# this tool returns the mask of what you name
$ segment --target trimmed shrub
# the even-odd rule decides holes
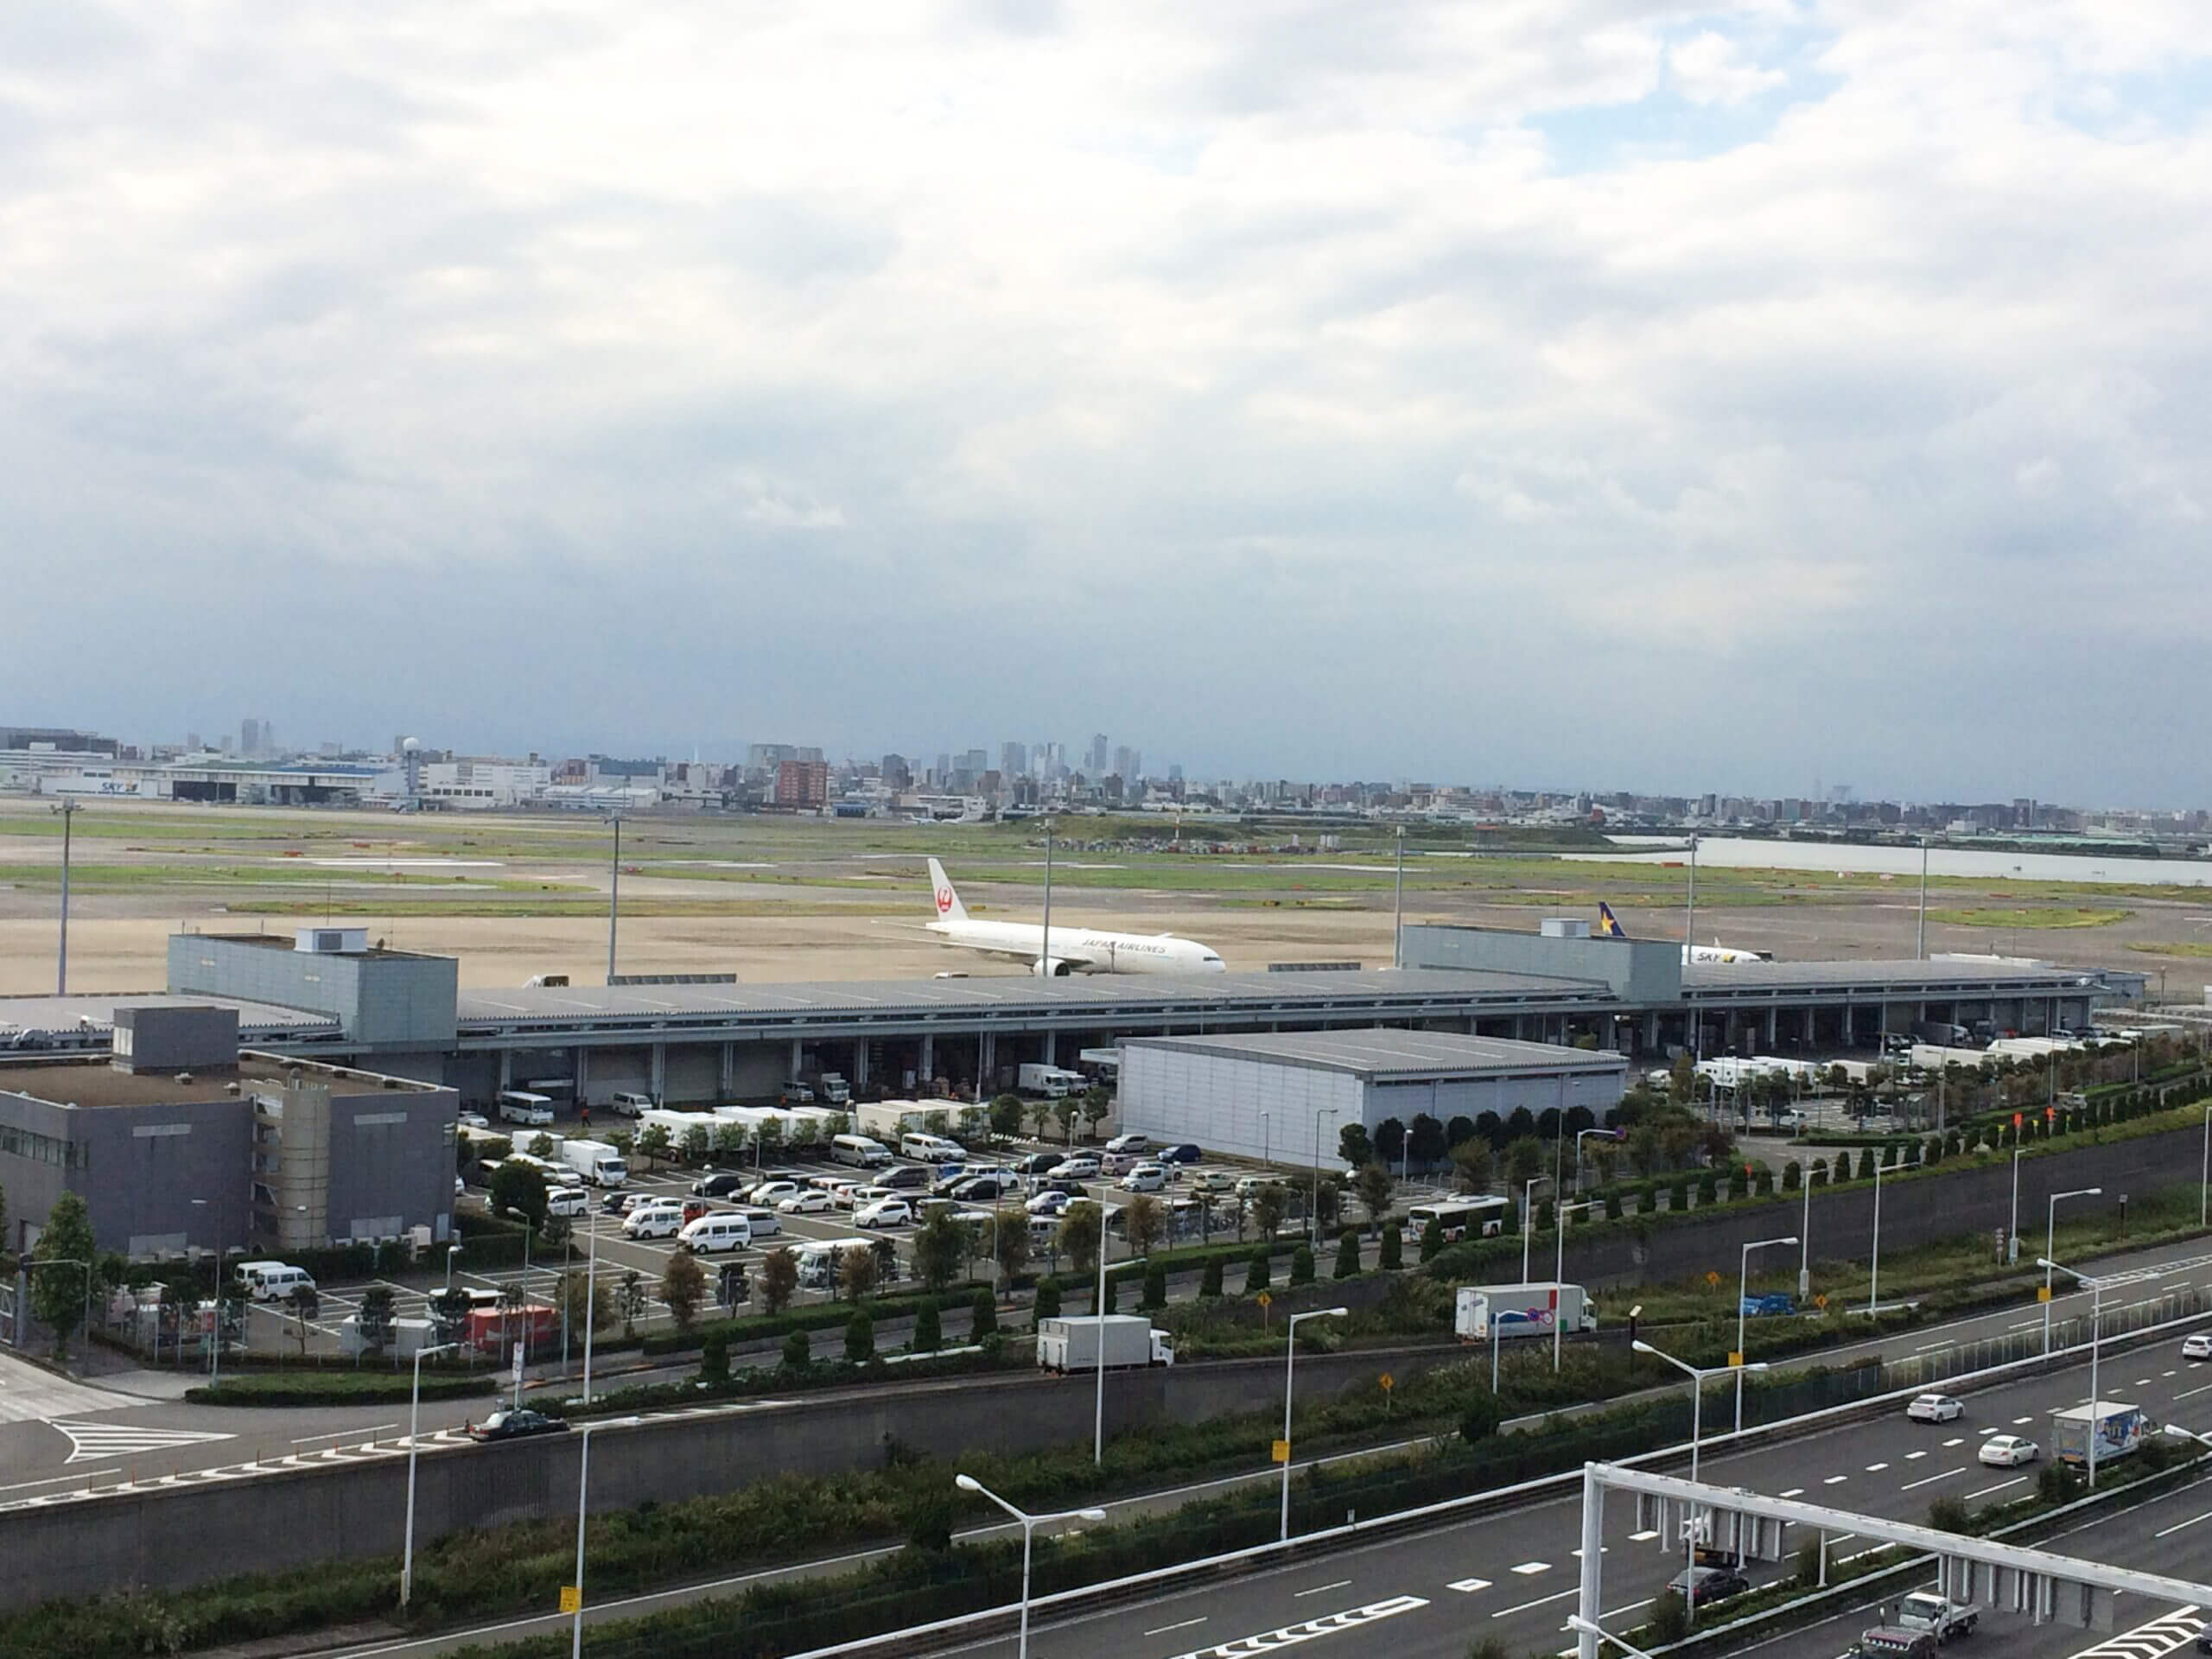
[[[923,1303],[917,1315],[910,1346],[916,1351],[935,1352],[943,1346],[941,1316],[937,1300],[931,1299]]]
[[[1166,1307],[1167,1301],[1167,1273],[1164,1265],[1150,1264],[1145,1274],[1143,1290],[1140,1306],[1147,1311]]]
[[[791,1372],[804,1372],[810,1364],[810,1339],[804,1331],[794,1331],[787,1336],[783,1345],[781,1361],[783,1368]]]
[[[1223,1260],[1217,1255],[1207,1260],[1203,1268],[1199,1294],[1202,1298],[1220,1298],[1224,1294]]]
[[[1380,1266],[1386,1270],[1397,1270],[1402,1268],[1402,1232],[1398,1224],[1394,1223],[1385,1226],[1382,1235],[1380,1248]]]
[[[1033,1319],[1038,1321],[1061,1317],[1061,1292],[1057,1281],[1046,1278],[1039,1283],[1034,1298]],[[1217,1269],[1215,1274],[1217,1293]]]
[[[976,1292],[972,1301],[970,1333],[971,1340],[979,1342],[996,1335],[998,1331],[998,1320],[995,1297],[988,1289],[981,1289]]]
[[[1293,1286],[1309,1284],[1315,1281],[1315,1262],[1312,1249],[1301,1243],[1292,1254],[1288,1283]]]
[[[1247,1294],[1255,1294],[1268,1287],[1271,1281],[1271,1269],[1268,1254],[1265,1248],[1262,1247],[1252,1253],[1249,1259],[1244,1288]]]
[[[847,1323],[844,1339],[845,1357],[850,1363],[863,1364],[873,1359],[874,1353],[874,1320],[868,1312],[861,1310],[853,1313]]]
[[[1354,1230],[1348,1229],[1341,1234],[1333,1274],[1335,1279],[1341,1280],[1355,1277],[1361,1270],[1357,1236]]]

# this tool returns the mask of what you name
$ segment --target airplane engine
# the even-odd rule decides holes
[[[1077,971],[1077,963],[1065,958],[1039,958],[1033,963],[1031,971],[1033,976],[1041,977],[1070,976]]]

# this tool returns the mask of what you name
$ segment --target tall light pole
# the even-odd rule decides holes
[[[1100,1213],[1097,1285],[1092,1310],[1096,1326],[1095,1336],[1096,1382],[1094,1456],[1094,1466],[1103,1466],[1104,1355],[1106,1345],[1103,1320],[1106,1283],[1106,1249],[1108,1237],[1103,1205],[1098,1206]],[[1148,1257],[1132,1257],[1127,1265],[1142,1265]]]
[[[1333,1105],[1317,1109],[1313,1116],[1313,1147],[1314,1163],[1312,1204],[1309,1211],[1308,1225],[1309,1246],[1319,1246],[1319,1197],[1321,1167],[1320,1151],[1320,1122],[1323,1116],[1338,1115],[1341,1109]]]
[[[219,1218],[213,1229],[216,1239],[216,1259],[213,1275],[213,1324],[211,1364],[211,1386],[219,1385],[219,1362],[222,1340],[222,1316],[224,1249],[220,1225]],[[188,1200],[193,1207],[214,1208],[207,1198],[194,1198]]]
[[[59,942],[57,963],[57,995],[67,995],[68,929],[72,861],[72,821],[79,806],[73,798],[65,797],[58,809],[63,819],[63,843],[60,895]]]
[[[1807,1174],[1802,1177],[1803,1194],[1802,1217],[1801,1224],[1801,1265],[1798,1278],[1798,1295],[1801,1301],[1809,1294],[1809,1229],[1812,1183]]]
[[[592,1390],[592,1365],[594,1330],[595,1324],[595,1267],[596,1229],[588,1219],[588,1270],[583,1356],[582,1400],[587,1408],[590,1403]],[[1103,1232],[1102,1224],[1102,1246]]]
[[[2051,1318],[2052,1281],[2050,1259],[2055,1253],[2055,1215],[2056,1204],[2063,1199],[2077,1197],[2101,1195],[2101,1186],[2055,1192],[2049,1197],[2047,1213],[2047,1237],[2046,1255],[2038,1264],[2045,1267],[2046,1274],[2043,1306],[2044,1353],[2049,1355],[2051,1346]]]
[[[1745,1303],[1748,1293],[1748,1262],[1751,1254],[1757,1249],[1799,1244],[1798,1235],[1747,1243],[1742,1245],[1739,1263],[1738,1329],[1734,1367],[1737,1370],[1735,1411],[1735,1431],[1739,1436],[1743,1430],[1743,1409],[1744,1390],[1742,1367],[1745,1341]]]
[[[1402,969],[1402,884],[1405,830],[1402,823],[1396,830],[1396,855],[1394,886],[1394,935],[1393,969]]]
[[[582,1590],[584,1581],[586,1505],[591,1436],[599,1430],[613,1427],[634,1426],[642,1420],[635,1415],[581,1425],[581,1435],[575,1580],[573,1586],[575,1596],[572,1620],[572,1659],[582,1659]]]
[[[1031,1558],[1034,1529],[1040,1524],[1075,1518],[1096,1522],[1106,1520],[1104,1510],[1093,1508],[1033,1516],[1005,1500],[963,1472],[956,1475],[955,1484],[959,1490],[985,1497],[1017,1521],[1023,1529],[1023,1572],[1017,1659],[1027,1659],[1030,1601]]]
[[[1582,1142],[1585,1138],[1593,1135],[1616,1141],[1624,1140],[1624,1131],[1605,1128],[1592,1128],[1577,1132],[1575,1138],[1577,1156],[1574,1169],[1574,1190],[1578,1197],[1580,1192],[1580,1172],[1582,1165]]]
[[[1266,1168],[1271,1162],[1271,1133],[1268,1111],[1262,1110],[1259,1114],[1263,1140],[1262,1165]]]
[[[1870,1257],[1870,1296],[1868,1312],[1870,1320],[1877,1316],[1878,1305],[1878,1258],[1882,1160],[1878,1154],[1873,1160],[1874,1177],[1872,1224],[1872,1236]]]
[[[2086,1275],[2046,1257],[2037,1263],[2049,1270],[2064,1271],[2093,1293],[2092,1360],[2089,1397],[2089,1416],[2087,1429],[2088,1485],[2094,1490],[2096,1474],[2099,1433],[2099,1363],[2101,1326],[2101,1294],[2106,1281]]]
[[[1691,1483],[1697,1484],[1701,1422],[1701,1402],[1705,1380],[1731,1370],[1766,1370],[1765,1362],[1745,1367],[1696,1368],[1639,1339],[1632,1342],[1632,1351],[1660,1358],[1690,1377],[1694,1392]],[[1695,1616],[1694,1564],[1695,1539],[1685,1509],[1686,1584],[1690,1592],[1684,1598],[1693,1624]]]
[[[1569,1614],[1565,1629],[1573,1633],[1611,1643],[1619,1649],[1631,1659],[1651,1659],[1651,1656],[1605,1630],[1599,1625],[1578,1614]]]
[[[1916,940],[1916,959],[1924,961],[1927,956],[1926,938],[1929,866],[1929,839],[1924,834],[1920,839],[1923,855],[1923,865],[1920,881]]]
[[[617,936],[619,919],[619,899],[620,866],[620,816],[618,810],[612,818],[613,842],[609,914],[607,978],[612,984],[617,971]]]
[[[1687,964],[1694,940],[1695,882],[1697,862],[1698,837],[1694,833],[1689,838],[1689,859],[1683,960]]]
[[[2200,1196],[2200,1230],[2208,1225],[2208,1205],[2212,1205],[2212,1103],[2208,1103],[2206,1109],[2202,1159],[2201,1166]]]
[[[1540,1175],[1529,1179],[1524,1185],[1524,1197],[1521,1212],[1523,1224],[1523,1267],[1522,1281],[1524,1285],[1529,1282],[1531,1246],[1533,1229],[1533,1188],[1544,1179]]]
[[[1554,1305],[1554,1369],[1556,1375],[1562,1363],[1564,1301],[1563,1269],[1564,1242],[1568,1216],[1571,1212],[1598,1207],[1595,1200],[1576,1204],[1558,1205],[1555,1209],[1555,1230],[1556,1245],[1555,1274],[1552,1292]]]
[[[1042,923],[1040,933],[1040,960],[1039,971],[1041,976],[1050,977],[1052,973],[1050,943],[1051,913],[1054,843],[1054,821],[1049,815],[1045,821],[1046,855]],[[1103,1240],[1102,1225],[1102,1250]]]
[[[1289,1537],[1292,1421],[1296,1330],[1301,1321],[1313,1318],[1346,1318],[1350,1313],[1347,1307],[1338,1306],[1291,1314],[1287,1325],[1286,1380],[1283,1434],[1281,1447],[1282,1471],[1281,1497],[1281,1539],[1286,1542]]]
[[[2011,1217],[2007,1236],[2006,1265],[2016,1262],[2018,1252],[2018,1220],[2019,1166],[2023,1148],[2016,1145],[2012,1160]],[[2212,1123],[2212,1108],[2208,1108],[2208,1122]]]
[[[399,1602],[403,1611],[409,1606],[411,1594],[413,1524],[415,1510],[416,1464],[419,1442],[419,1394],[422,1361],[426,1356],[449,1351],[459,1344],[450,1344],[418,1347],[413,1357],[413,1376],[408,1445],[408,1472],[402,1573],[400,1583]]]

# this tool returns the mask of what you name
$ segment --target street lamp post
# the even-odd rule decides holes
[[[1575,1192],[1579,1197],[1580,1191],[1580,1173],[1582,1164],[1582,1142],[1585,1138],[1594,1135],[1617,1141],[1624,1138],[1623,1131],[1605,1128],[1592,1128],[1576,1132]]]
[[[621,819],[619,811],[612,817],[613,844],[610,868],[610,895],[608,921],[608,957],[607,974],[611,984],[616,976],[620,863],[620,838]]]
[[[2094,1491],[2096,1475],[2099,1433],[2099,1364],[2101,1325],[2101,1296],[2105,1281],[2078,1273],[2047,1257],[2039,1263],[2048,1271],[2053,1268],[2065,1272],[2093,1293],[2092,1363],[2091,1368],[2088,1421],[2086,1426],[2088,1479],[2090,1489]]]
[[[2053,1193],[2049,1198],[2047,1211],[2047,1236],[2046,1255],[2039,1264],[2045,1267],[2046,1274],[2043,1306],[2043,1333],[2044,1355],[2050,1353],[2052,1325],[2051,1320],[2052,1281],[2050,1271],[2050,1258],[2055,1253],[2055,1215],[2056,1204],[2063,1199],[2076,1197],[2101,1195],[2101,1185]]]
[[[1281,1539],[1286,1542],[1289,1537],[1289,1512],[1291,1465],[1291,1437],[1296,1330],[1300,1321],[1313,1318],[1348,1318],[1349,1309],[1342,1306],[1331,1308],[1308,1311],[1292,1314],[1287,1321],[1287,1334],[1285,1409],[1281,1447],[1282,1474],[1281,1503]]]
[[[1801,1226],[1801,1265],[1798,1278],[1798,1295],[1801,1301],[1810,1294],[1809,1267],[1809,1229],[1812,1184],[1808,1173],[1803,1179],[1803,1200]]]
[[[448,1246],[445,1281],[444,1290],[449,1294],[453,1287],[453,1275],[454,1262],[462,1249],[461,1244],[457,1243]]]
[[[1619,1649],[1631,1659],[1652,1659],[1650,1655],[1604,1630],[1593,1622],[1584,1618],[1579,1614],[1569,1614],[1565,1629],[1572,1632],[1592,1638],[1593,1642],[1600,1641],[1609,1643]]]
[[[1095,1335],[1096,1380],[1094,1466],[1103,1466],[1104,1355],[1106,1344],[1103,1323],[1106,1282],[1106,1250],[1108,1237],[1103,1208],[1101,1205],[1097,1252],[1098,1261],[1097,1285],[1093,1305],[1093,1316],[1097,1326]],[[1141,1265],[1149,1258],[1132,1257],[1127,1265]]]
[[[593,1343],[595,1318],[595,1270],[596,1236],[595,1226],[588,1230],[588,1268],[583,1357],[582,1400],[587,1408],[591,1402]]]
[[[579,1489],[577,1510],[575,1601],[572,1619],[572,1659],[582,1659],[582,1588],[584,1581],[586,1504],[591,1436],[595,1431],[610,1427],[634,1426],[642,1420],[635,1415],[581,1425]]]
[[[1312,1202],[1308,1219],[1308,1238],[1310,1246],[1319,1247],[1319,1198],[1321,1168],[1319,1148],[1320,1143],[1320,1125],[1323,1116],[1338,1115],[1341,1109],[1333,1105],[1317,1109],[1313,1119],[1314,1165]]]
[[[1713,1368],[1696,1368],[1640,1339],[1632,1342],[1632,1351],[1659,1358],[1691,1377],[1693,1389],[1692,1463],[1690,1478],[1694,1484],[1697,1483],[1701,1433],[1701,1406],[1703,1386],[1707,1378],[1734,1370],[1739,1373],[1744,1370],[1764,1370],[1767,1367],[1764,1362],[1751,1365]],[[1685,1581],[1689,1592],[1683,1599],[1693,1624],[1694,1620],[1694,1532],[1688,1523],[1687,1507],[1685,1510]]]
[[[1555,1374],[1560,1370],[1562,1360],[1564,1299],[1563,1272],[1564,1241],[1568,1214],[1597,1207],[1596,1200],[1576,1204],[1558,1205],[1555,1210],[1555,1234],[1556,1241],[1555,1273],[1552,1293],[1554,1302],[1554,1368]]]
[[[418,1347],[413,1357],[413,1376],[408,1445],[408,1472],[402,1572],[400,1583],[399,1601],[403,1611],[409,1606],[411,1594],[412,1568],[412,1543],[419,1428],[419,1394],[422,1361],[426,1356],[449,1351],[459,1344],[448,1344]]]
[[[1095,1507],[1067,1511],[1032,1515],[1016,1507],[964,1473],[956,1475],[955,1484],[959,1490],[985,1497],[1017,1521],[1023,1529],[1023,1572],[1017,1659],[1027,1659],[1030,1598],[1031,1560],[1034,1529],[1040,1524],[1077,1518],[1095,1522],[1106,1520],[1104,1510]]]
[[[1877,1154],[1873,1160],[1874,1178],[1872,1224],[1872,1236],[1870,1256],[1870,1297],[1868,1313],[1870,1320],[1877,1316],[1878,1305],[1878,1254],[1881,1197],[1881,1158]]]
[[[2007,1236],[2006,1265],[2015,1262],[2018,1255],[2019,1175],[2019,1166],[2023,1148],[2016,1145],[2012,1160],[2011,1217]],[[2212,1122],[2212,1109],[2208,1109],[2208,1119]]]
[[[223,1270],[225,1253],[219,1219],[215,1228],[216,1242],[216,1258],[213,1274],[213,1325],[211,1354],[211,1386],[219,1385],[219,1363],[222,1341],[222,1328],[224,1276]],[[209,1199],[194,1198],[188,1200],[193,1207],[213,1207]]]
[[[1799,1236],[1792,1236],[1746,1243],[1742,1246],[1739,1264],[1738,1328],[1736,1351],[1738,1358],[1735,1408],[1735,1431],[1739,1436],[1743,1430],[1743,1409],[1744,1390],[1741,1362],[1745,1343],[1745,1303],[1748,1293],[1748,1262],[1750,1255],[1756,1249],[1800,1243]]]
[[[2201,1166],[2200,1196],[2200,1230],[2208,1225],[2208,1207],[2212,1207],[2212,1103],[2208,1103],[2206,1109],[2202,1159]]]
[[[1523,1284],[1529,1282],[1531,1243],[1533,1233],[1533,1187],[1545,1179],[1540,1175],[1530,1179],[1525,1183],[1522,1217],[1523,1224],[1523,1262],[1522,1281]]]

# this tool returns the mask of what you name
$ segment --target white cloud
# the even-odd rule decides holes
[[[509,0],[464,9],[407,0],[354,12],[123,0],[106,8],[10,8],[0,34],[0,566],[35,560],[58,605],[92,583],[152,639],[210,595],[362,583],[355,614],[417,615],[425,580],[487,608],[467,637],[528,645],[497,607],[543,594],[550,629],[596,629],[642,598],[641,567],[672,584],[658,620],[817,606],[886,644],[1073,628],[1206,666],[1202,674],[896,677],[864,663],[823,687],[772,639],[631,716],[673,734],[770,727],[863,746],[944,728],[1124,728],[1196,764],[1531,775],[1594,721],[1607,776],[1690,782],[1712,759],[1699,722],[1724,717],[1750,756],[1835,747],[1829,773],[1916,781],[1911,753],[1850,703],[1904,677],[1995,736],[1977,751],[2002,793],[2062,793],[2052,757],[2117,790],[2111,746],[2003,716],[2001,667],[2045,630],[2094,652],[2100,619],[2046,602],[2121,567],[2170,584],[2160,626],[2202,651],[2207,344],[2200,301],[2212,271],[2212,129],[2189,95],[2201,14],[2184,0],[1967,0],[1934,8],[1878,0],[1498,0],[1493,4],[893,4],[749,14],[700,0]],[[176,706],[209,724],[259,670],[152,651],[92,662],[54,630],[0,666],[0,690],[144,734]],[[598,704],[554,684],[543,709],[469,711],[428,664],[417,679],[454,741],[555,745]],[[1572,648],[1598,666],[1473,738],[1456,709],[1499,709],[1499,682],[1548,685]],[[1366,664],[1372,728],[1337,734],[1308,698]],[[1684,691],[1683,663],[1731,664],[1770,688],[1755,706]],[[1772,647],[1814,631],[1869,642],[1841,662]],[[334,690],[329,721],[362,734],[390,720]],[[1897,613],[1896,594],[1965,595],[1970,626],[1939,605]]]
[[[1710,29],[1673,48],[1668,58],[1670,82],[1685,99],[1696,105],[1736,105],[1786,84],[1789,76],[1782,70],[1764,68],[1747,60],[1740,43]]]

